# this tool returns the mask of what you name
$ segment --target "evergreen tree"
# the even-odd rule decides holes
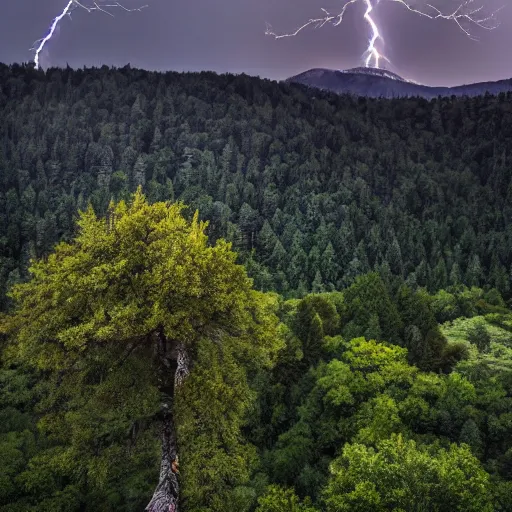
[[[312,283],[311,288],[312,293],[320,293],[325,291],[325,288],[323,284],[323,280],[320,271],[316,271],[315,277]]]
[[[107,219],[98,218],[91,208],[81,215],[78,236],[70,243],[61,243],[47,260],[37,261],[31,266],[31,281],[16,286],[11,294],[17,306],[5,327],[17,341],[9,347],[13,358],[50,374],[49,393],[44,406],[47,412],[45,423],[51,435],[65,443],[64,455],[73,461],[74,471],[89,471],[89,483],[98,479],[93,467],[101,461],[109,472],[113,463],[108,443],[97,444],[102,435],[122,441],[135,424],[148,427],[161,422],[161,466],[159,482],[147,510],[156,512],[178,508],[179,490],[177,475],[178,441],[185,460],[197,463],[195,470],[185,465],[184,472],[209,471],[207,461],[214,446],[201,446],[189,432],[198,429],[215,445],[214,430],[231,429],[229,442],[219,452],[219,456],[234,457],[246,465],[251,451],[242,449],[237,420],[249,403],[243,366],[247,356],[266,362],[277,341],[272,301],[252,290],[244,269],[234,263],[235,255],[222,240],[209,248],[204,231],[206,226],[195,216],[190,223],[182,217],[183,206],[163,203],[148,205],[143,195],[137,191],[130,204],[112,204]],[[231,384],[224,380],[215,385],[235,390],[238,402],[230,401],[231,419],[221,426],[214,418],[218,411],[198,405],[202,393],[192,400],[184,399],[206,385],[201,379],[218,379],[224,370],[223,366],[213,375],[202,369],[201,361],[213,362],[217,345],[223,347],[222,359],[230,368]],[[222,496],[223,480],[235,477],[225,472],[207,478]],[[196,361],[197,371],[187,386],[187,378]],[[220,394],[217,407],[226,406]]]
[[[395,343],[400,343],[401,339],[402,322],[397,309],[391,300],[382,280],[377,273],[372,273],[358,277],[353,285],[345,291],[345,299],[347,303],[346,319],[344,323],[350,322],[363,328],[359,335],[363,334],[370,323],[372,315],[376,315],[382,330],[382,335],[385,339]]]
[[[403,275],[403,261],[400,246],[395,236],[393,238],[386,255],[386,261],[388,262],[392,272],[396,275]]]
[[[480,261],[478,255],[473,255],[469,260],[466,272],[465,281],[468,286],[474,286],[479,287],[482,277],[482,269]]]

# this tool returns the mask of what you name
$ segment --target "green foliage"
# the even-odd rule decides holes
[[[474,287],[470,288],[461,286],[449,288],[448,290],[439,290],[432,298],[432,304],[434,313],[438,322],[443,323],[447,321],[452,321],[460,317],[466,317],[470,318],[479,315],[507,313],[503,299],[496,289],[492,289],[486,292],[483,289]]]
[[[468,333],[468,341],[473,344],[477,347],[479,351],[484,352],[488,350],[490,346],[491,340],[491,336],[487,330],[484,322],[477,322],[471,329]]]
[[[378,443],[376,449],[360,444],[348,444],[344,446],[342,455],[331,464],[331,474],[324,496],[327,512],[356,511],[447,511],[493,511],[489,490],[489,477],[467,447],[452,445],[447,449],[433,447],[429,449],[420,447],[412,440],[407,440],[398,434]]]
[[[505,156],[511,151],[509,111],[510,94],[477,98],[401,99],[386,101],[328,94],[242,75],[203,73],[156,73],[128,68],[56,69],[39,74],[27,66],[0,66],[2,120],[0,138],[5,142],[0,151],[0,309],[10,307],[4,295],[8,285],[25,278],[28,259],[48,255],[56,241],[73,238],[75,213],[90,201],[99,213],[106,213],[110,199],[125,199],[141,184],[151,202],[179,199],[199,210],[202,218],[210,221],[210,239],[227,238],[245,261],[254,258],[250,271],[258,289],[275,290],[289,297],[349,287],[357,276],[378,269],[388,284],[402,275],[414,289],[417,285],[434,292],[449,285],[487,286],[510,298],[511,232],[509,228],[511,172]]]
[[[186,344],[195,367],[176,402],[184,511],[233,510],[369,510],[511,510],[512,446],[512,316],[507,306],[511,296],[511,170],[506,156],[511,152],[510,95],[464,98],[376,100],[339,97],[240,75],[153,73],[130,69],[51,70],[40,74],[28,66],[0,66],[0,303],[0,311],[13,313],[0,319],[0,348],[8,347],[0,367],[0,507],[2,511],[142,510],[157,478],[159,388],[153,348],[157,330]],[[250,280],[223,238],[231,242],[258,290],[280,292],[284,301],[252,290]],[[151,206],[139,194],[130,198],[141,185]],[[162,203],[177,199],[192,208]],[[276,330],[276,310],[283,323]],[[401,477],[413,490],[398,485]]]
[[[376,342],[372,340],[368,341],[363,338],[351,340],[340,361],[335,359],[328,364],[323,372],[323,376],[318,379],[318,385],[326,392],[325,400],[336,406],[346,403],[360,403],[362,399],[369,397],[383,390],[390,384],[403,385],[410,383],[416,369],[408,365],[406,361],[407,354],[406,350],[399,347]]]
[[[370,328],[375,330],[376,320],[378,320],[379,329],[384,339],[397,344],[401,339],[402,322],[398,311],[391,299],[383,281],[377,273],[371,273],[357,278],[354,284],[345,291],[344,296],[347,307],[343,321],[344,325],[343,334],[348,338],[360,336]]]
[[[256,512],[315,512],[318,510],[305,503],[301,502],[292,489],[285,489],[278,486],[269,486],[265,494],[259,498]]]
[[[258,460],[255,448],[244,440],[241,433],[246,411],[255,398],[248,386],[245,370],[239,365],[234,357],[238,342],[236,338],[223,338],[221,346],[203,340],[199,343],[195,370],[187,381],[178,397],[177,409],[178,437],[180,441],[180,459],[182,467],[182,498],[188,510],[210,510],[214,511],[231,510],[247,511],[255,498],[255,491],[248,488],[244,494],[240,493],[241,487],[246,486]],[[271,303],[267,310],[272,311]]]
[[[328,464],[335,458],[339,446],[348,443],[374,449],[398,434],[415,441],[419,459],[441,458],[442,449],[456,451],[459,442],[472,452],[473,462],[480,459],[484,465],[475,470],[487,483],[487,490],[470,506],[474,510],[494,510],[493,497],[509,478],[507,453],[511,445],[509,423],[512,404],[508,396],[511,385],[509,359],[504,345],[492,341],[490,351],[481,354],[468,352],[469,359],[458,363],[455,371],[447,375],[424,372],[408,364],[408,351],[403,347],[357,337],[348,343],[339,337],[326,337],[323,341],[324,352],[317,359],[316,366],[294,385],[292,380],[284,380],[282,385],[301,392],[294,406],[297,413],[295,422],[280,425],[281,432],[269,451],[267,442],[263,458],[271,482],[294,487],[301,496],[309,495],[320,508],[324,509],[321,499],[323,488],[329,487]],[[337,491],[331,499],[343,509],[380,510],[388,509],[381,502],[381,490],[374,488],[375,481],[369,476],[368,481],[359,483],[342,499]],[[436,505],[420,505],[419,510],[445,510],[438,489],[441,484],[424,482],[421,470],[415,477],[418,485],[428,487],[428,501]],[[414,318],[429,318],[427,325],[438,330],[437,324],[432,322],[432,313],[418,305]],[[463,341],[451,341],[443,350],[444,357],[456,343],[468,343]],[[466,499],[458,496],[448,505],[457,509],[455,503],[466,503]],[[415,510],[414,505],[394,505],[396,509]],[[445,467],[439,462],[437,478],[441,478]],[[342,310],[350,309],[345,292]],[[454,467],[463,453],[456,452]],[[278,403],[282,403],[287,393],[281,393]],[[483,467],[493,474],[492,483]],[[498,345],[500,350],[502,363],[498,363]],[[413,491],[407,498],[413,504]],[[459,482],[458,494],[465,486]],[[347,500],[340,506],[338,500]],[[260,399],[267,395],[260,393]],[[473,322],[477,318],[464,321]]]
[[[202,496],[194,498],[202,507],[218,510],[222,486],[229,482],[247,483],[253,456],[239,433],[251,398],[244,368],[264,367],[272,362],[272,354],[281,344],[276,330],[275,299],[254,291],[243,267],[235,263],[236,256],[222,239],[209,247],[204,225],[196,216],[187,222],[180,204],[158,203],[149,205],[139,190],[128,203],[111,204],[107,219],[98,218],[91,207],[80,216],[78,235],[69,243],[61,243],[47,259],[33,262],[30,271],[32,278],[11,291],[16,307],[3,327],[13,338],[7,352],[12,361],[21,362],[46,373],[44,394],[38,407],[43,415],[38,427],[56,445],[40,452],[30,462],[22,484],[34,494],[46,494],[53,504],[60,492],[74,497],[67,510],[95,502],[95,496],[111,489],[110,494],[94,505],[96,511],[112,507],[138,509],[156,482],[159,454],[157,429],[160,397],[159,363],[155,356],[159,335],[185,344],[196,368],[187,392],[192,398],[178,404],[179,431],[183,433],[184,473],[217,486],[220,494],[213,499],[206,486]],[[209,456],[229,462],[224,471],[212,472],[213,464],[205,463]],[[217,372],[210,371],[212,362],[217,361]],[[136,490],[134,503],[129,489]],[[47,478],[56,485],[43,484]]]
[[[442,357],[446,342],[439,328],[432,309],[430,299],[426,293],[422,292],[414,292],[406,286],[401,286],[397,295],[397,306],[404,325],[405,325],[403,337],[404,343],[408,350],[410,361],[413,362],[423,369],[437,369],[439,366],[439,361]]]
[[[334,304],[325,295],[309,295],[299,302],[295,316],[294,330],[303,343],[304,362],[307,368],[315,361],[319,359],[323,351],[323,341],[324,335],[334,335],[339,332],[340,324],[340,317]]]

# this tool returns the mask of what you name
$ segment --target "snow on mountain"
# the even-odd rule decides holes
[[[360,67],[344,70],[334,70],[319,68],[315,68],[299,74],[286,80],[287,83],[296,83],[319,89],[326,90],[340,94],[351,94],[359,96],[391,98],[402,97],[421,97],[430,99],[440,96],[475,96],[487,93],[494,94],[512,91],[512,79],[464,85],[455,87],[433,87],[419,84],[411,80],[405,79],[393,72],[384,69]]]

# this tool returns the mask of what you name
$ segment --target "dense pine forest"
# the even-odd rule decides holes
[[[242,75],[157,73],[125,68],[35,70],[32,66],[0,66],[0,511],[152,511],[168,510],[185,512],[512,511],[512,94],[469,98],[383,100],[337,96]]]
[[[376,269],[406,278],[411,285],[425,287],[431,291],[462,283],[470,286],[491,285],[508,297],[512,259],[512,200],[510,154],[512,147],[512,96],[460,99],[383,101],[330,96],[243,76],[219,76],[209,73],[192,74],[154,73],[129,69],[51,70],[45,74],[26,67],[0,67],[0,108],[2,112],[0,156],[1,187],[0,204],[0,282],[3,290],[22,276],[28,259],[45,255],[59,239],[71,237],[77,210],[91,202],[99,212],[105,212],[111,198],[122,198],[142,184],[150,201],[180,199],[210,221],[209,238],[226,237],[243,256],[258,288],[277,291],[288,296],[349,286],[357,275]]]

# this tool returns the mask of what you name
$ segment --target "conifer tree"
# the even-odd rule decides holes
[[[255,290],[243,267],[235,263],[236,256],[224,240],[209,247],[204,231],[206,224],[199,221],[197,211],[191,222],[183,217],[183,205],[166,203],[148,204],[139,189],[130,203],[111,203],[107,219],[97,217],[91,207],[80,215],[78,235],[69,243],[60,243],[47,259],[34,262],[30,268],[31,280],[13,287],[12,297],[16,306],[4,327],[13,340],[9,349],[12,358],[47,374],[49,393],[42,408],[46,413],[44,421],[54,437],[66,441],[68,460],[80,460],[90,473],[95,464],[109,466],[112,438],[156,424],[161,424],[161,467],[158,485],[146,510],[150,512],[177,512],[179,507],[178,446],[187,452],[184,474],[193,474],[186,462],[193,460],[200,474],[202,466],[208,468],[213,446],[194,449],[194,431],[209,422],[211,429],[220,428],[212,418],[233,385],[237,391],[230,406],[239,418],[248,404],[247,382],[244,377],[244,362],[268,363],[278,340],[272,300]],[[218,359],[220,370],[213,375],[203,371],[204,379],[192,378],[192,388],[187,391],[187,377],[205,352]],[[236,427],[241,422],[232,417],[224,435],[225,459],[238,445]],[[228,471],[200,478],[221,489],[223,478],[233,482],[243,472],[238,467],[233,475]],[[177,410],[181,390],[190,395],[199,385],[201,403],[182,404]],[[222,372],[222,361],[230,364],[229,377]],[[176,432],[184,432],[185,446],[181,445]],[[238,464],[245,462],[238,452],[235,458]],[[212,410],[207,407],[209,393],[212,397]],[[88,475],[91,482],[97,476],[93,472]],[[221,347],[222,355],[212,355]],[[183,422],[176,426],[177,415]]]
[[[480,261],[478,255],[474,254],[470,259],[467,267],[465,280],[468,286],[479,286],[482,278],[482,269]]]

